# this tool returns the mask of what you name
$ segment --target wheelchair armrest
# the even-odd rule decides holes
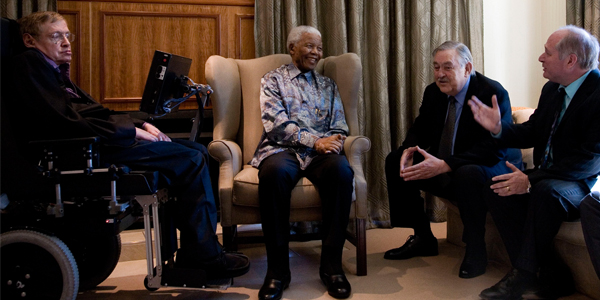
[[[44,163],[43,168],[47,171],[59,170],[63,171],[68,170],[85,170],[89,173],[95,167],[99,166],[99,156],[98,152],[100,144],[100,137],[83,137],[81,138],[45,140],[40,140],[30,141],[29,144],[35,151],[39,151],[39,155]]]
[[[99,143],[100,139],[99,137],[84,137],[82,138],[63,139],[49,140],[42,140],[30,141],[29,144],[36,147],[58,146],[63,147],[69,147],[82,146],[91,145]]]

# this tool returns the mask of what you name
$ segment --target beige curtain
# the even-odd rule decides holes
[[[1,16],[6,18],[13,19],[18,19],[22,17],[30,14],[37,11],[57,11],[57,0],[2,0],[0,6],[1,12]]]
[[[567,24],[572,24],[583,28],[587,30],[595,36],[600,39],[600,0],[566,0],[567,8]]]
[[[482,0],[411,0],[407,1],[377,0],[256,0],[255,24],[256,52],[257,57],[278,53],[286,53],[285,42],[290,29],[299,25],[310,25],[319,29],[323,36],[324,56],[337,55],[347,52],[357,53],[362,60],[363,70],[363,83],[359,101],[361,106],[359,115],[362,133],[371,139],[372,147],[366,158],[366,174],[369,191],[370,227],[389,227],[389,210],[384,168],[385,158],[390,151],[399,147],[418,112],[424,88],[433,81],[431,54],[433,49],[446,40],[458,40],[469,46],[474,56],[476,70],[483,72],[483,16]]]

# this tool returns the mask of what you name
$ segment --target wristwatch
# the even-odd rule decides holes
[[[531,189],[531,184],[532,183],[528,182],[527,193],[530,193]]]

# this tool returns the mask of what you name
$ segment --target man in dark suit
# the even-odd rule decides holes
[[[11,74],[12,84],[2,86],[11,89],[10,98],[2,100],[10,104],[12,127],[20,138],[19,145],[26,150],[28,140],[37,140],[99,136],[103,145],[102,157],[106,163],[124,164],[134,168],[159,171],[161,175],[160,182],[169,186],[178,197],[174,211],[176,215],[173,219],[181,234],[181,247],[177,253],[177,264],[187,268],[198,268],[206,270],[208,278],[241,276],[249,270],[248,258],[240,254],[225,253],[218,242],[216,234],[216,210],[208,172],[206,148],[199,144],[187,141],[173,141],[151,124],[133,119],[127,114],[110,111],[70,81],[69,70],[72,55],[71,46],[74,36],[70,31],[64,18],[56,12],[36,12],[19,20],[23,42],[28,49],[11,60]]]
[[[579,217],[579,207],[582,200],[590,191],[600,173],[600,73],[597,68],[599,48],[597,39],[583,29],[573,26],[566,26],[554,32],[547,40],[544,52],[538,57],[543,67],[543,76],[549,80],[543,87],[537,109],[526,123],[517,125],[499,120],[497,101],[492,101],[492,107],[483,104],[475,97],[469,102],[475,118],[481,125],[491,132],[501,146],[523,148],[534,147],[534,157],[535,169],[525,173],[518,170],[492,178],[492,182],[486,196],[488,206],[508,251],[513,268],[499,283],[481,292],[482,299],[554,299],[572,293],[574,289],[568,268],[561,266],[553,251],[552,242],[563,221]]]
[[[463,44],[448,40],[433,51],[433,66],[436,81],[426,88],[419,114],[409,131],[401,147],[388,155],[386,159],[386,174],[392,227],[413,227],[414,233],[402,247],[389,250],[385,254],[385,259],[406,259],[416,256],[429,256],[438,254],[437,240],[432,233],[429,220],[423,209],[424,203],[419,191],[423,190],[457,203],[464,226],[463,239],[467,246],[464,260],[460,267],[459,276],[463,278],[471,278],[484,274],[487,264],[487,258],[484,238],[487,209],[481,197],[485,182],[493,176],[507,172],[508,168],[504,162],[507,158],[509,150],[496,148],[489,133],[472,119],[472,113],[464,102],[475,95],[489,103],[494,94],[499,99],[502,121],[511,122],[511,108],[508,92],[498,83],[474,71],[470,50]],[[510,152],[514,163],[520,167],[521,161],[520,151],[513,148]]]

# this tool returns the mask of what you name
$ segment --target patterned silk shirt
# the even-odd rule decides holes
[[[305,169],[318,152],[312,147],[319,138],[331,136],[337,134],[348,135],[348,127],[345,120],[343,106],[337,86],[333,80],[314,71],[303,73],[293,64],[287,64],[280,67],[264,75],[261,81],[260,101],[262,121],[264,128],[261,140],[250,163],[253,167],[258,167],[263,159],[271,155],[287,150],[294,151],[300,163],[301,168]]]

